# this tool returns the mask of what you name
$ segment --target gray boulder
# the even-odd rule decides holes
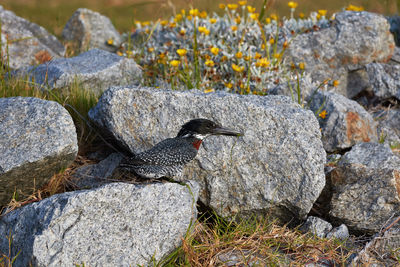
[[[351,75],[353,82],[349,86],[350,90],[363,91],[369,93],[372,97],[376,97],[380,101],[392,98],[397,98],[395,99],[400,100],[400,64],[369,63],[363,68],[357,71]]]
[[[78,148],[76,130],[72,119],[68,112],[58,103],[35,98],[25,97],[12,97],[8,98],[0,98],[0,201],[0,205],[7,203],[16,189],[20,196],[31,195],[33,188],[38,188],[50,179],[50,177],[73,162],[77,154]]]
[[[300,229],[301,231],[306,232],[310,232],[315,235],[321,238],[322,238],[326,237],[328,233],[332,230],[332,225],[328,222],[324,220],[317,217],[311,216],[309,216]]]
[[[378,140],[376,129],[376,124],[371,115],[361,106],[356,102],[333,92],[325,92],[321,91],[316,93],[310,103],[311,103],[310,107],[314,112],[326,110],[326,118],[317,115],[322,131],[322,140],[326,151],[332,152],[347,148],[361,142],[377,142]]]
[[[121,36],[115,28],[109,18],[106,17],[97,12],[84,8],[79,8],[71,17],[68,21],[63,30],[62,35],[65,40],[77,42],[80,51],[85,51],[93,48],[97,48],[111,52],[115,52],[122,42],[123,41]],[[113,44],[108,44],[108,40],[112,40]]]
[[[110,178],[113,176],[113,172],[118,166],[123,157],[120,153],[112,153],[108,157],[96,164],[86,165],[78,168],[72,176],[72,177],[69,181],[75,188],[84,189],[88,189],[97,187],[111,182]]]
[[[400,166],[400,158],[394,155],[388,146],[383,144],[369,143],[362,143],[353,147],[351,151],[347,152],[338,163],[337,168],[330,172],[329,178],[332,186],[332,194],[330,216],[335,220],[346,224],[350,230],[362,233],[377,233],[381,228],[392,215],[400,213],[400,198],[398,192],[399,188]]]
[[[198,194],[198,183],[192,183],[186,186],[173,183],[164,183],[152,184],[144,186],[120,183],[113,183],[93,190],[69,192],[52,196],[37,203],[30,204],[3,216],[0,221],[0,251],[8,254],[8,243],[7,236],[11,231],[12,237],[12,256],[21,251],[13,266],[28,266],[30,262],[35,266],[71,266],[83,264],[87,266],[134,266],[141,265],[148,266],[152,259],[156,262],[179,246],[181,242],[196,215],[196,209],[195,205]]]
[[[301,34],[294,38],[285,53],[286,61],[297,63],[304,62],[306,72],[311,73],[313,80],[321,82],[326,79],[339,80],[339,85],[335,90],[339,93],[350,98],[358,94],[358,91],[348,90],[347,85],[349,81],[347,77],[348,71],[355,70],[369,63],[376,62],[384,62],[388,61],[393,53],[395,45],[393,37],[389,30],[389,24],[384,16],[367,12],[359,12],[345,11],[335,15],[335,19],[329,28],[318,31],[305,34]]]
[[[58,41],[56,37],[52,35],[40,26],[15,15],[13,12],[6,10],[0,5],[1,37],[1,43],[2,51],[0,51],[4,55],[3,63],[8,62],[11,69],[15,69],[27,66],[40,64],[55,58],[64,56],[65,50],[64,46]]]
[[[142,72],[134,60],[119,56],[115,54],[99,49],[93,49],[76,57],[59,59],[54,60],[46,64],[42,64],[36,67],[23,68],[16,71],[14,74],[23,77],[27,76],[34,81],[36,85],[42,88],[47,88],[51,89],[67,87],[77,83],[85,89],[98,94],[102,92],[113,85],[125,85],[138,83],[141,77]]]
[[[135,153],[148,149],[163,139],[176,136],[182,124],[194,118],[207,118],[244,133],[243,137],[238,138],[218,136],[211,136],[204,141],[197,158],[185,167],[183,179],[196,180],[201,184],[200,198],[205,204],[210,206],[223,216],[258,214],[268,213],[285,221],[294,217],[305,218],[325,184],[324,165],[326,160],[320,137],[319,126],[312,112],[302,109],[288,98],[281,96],[271,96],[239,95],[220,92],[205,94],[196,90],[188,91],[174,91],[135,87],[128,88],[114,87],[104,93],[96,106],[89,111],[89,116],[96,124],[104,129],[123,145]]]
[[[331,238],[333,237],[342,240],[347,240],[345,239],[349,238],[349,232],[347,227],[345,224],[341,224],[341,225],[332,229],[326,236],[327,238]]]
[[[400,149],[400,109],[389,109],[387,110],[382,110],[375,113],[373,115],[378,124],[377,131],[380,138],[386,143],[393,147]]]

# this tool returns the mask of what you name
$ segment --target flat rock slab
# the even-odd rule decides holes
[[[345,11],[335,15],[335,19],[329,28],[318,31],[305,34],[300,34],[291,41],[290,45],[286,51],[285,56],[289,63],[293,62],[297,64],[301,62],[305,62],[305,70],[312,75],[313,80],[321,82],[326,79],[329,79],[341,81],[335,91],[350,98],[352,98],[360,92],[350,90],[346,87],[348,83],[347,76],[348,71],[355,70],[369,63],[376,62],[385,62],[389,60],[394,51],[395,45],[388,21],[383,15],[367,12],[359,12]]]
[[[380,230],[392,216],[400,216],[400,158],[393,154],[388,145],[373,143],[363,143],[355,146],[341,158],[336,168],[330,172],[330,181],[332,185],[332,197],[330,205],[331,207],[329,214],[334,220],[344,223],[352,230],[361,233],[373,234],[379,232]]]
[[[211,136],[204,141],[196,159],[185,167],[183,179],[199,181],[201,188],[200,198],[205,204],[210,206],[223,216],[273,213],[272,215],[286,221],[294,217],[305,218],[325,184],[324,165],[327,158],[320,139],[319,125],[312,112],[302,109],[285,96],[269,96],[239,95],[220,92],[205,94],[196,90],[188,91],[174,91],[135,87],[128,88],[114,87],[104,93],[95,107],[89,111],[89,116],[98,126],[102,127],[123,145],[135,153],[148,149],[162,140],[175,136],[184,123],[195,118],[206,118],[218,122],[224,126],[243,132],[245,136],[238,138],[219,136]]]
[[[115,52],[116,50],[123,41],[121,36],[115,28],[109,18],[106,17],[97,12],[84,8],[80,8],[76,11],[75,11],[65,26],[62,33],[63,38],[68,41],[77,41],[80,51],[84,51],[88,49],[97,48],[112,52]],[[108,44],[108,40],[112,40],[112,44]]]
[[[42,27],[36,24],[15,15],[13,12],[6,10],[0,5],[1,36],[2,52],[6,57],[3,62],[9,62],[9,68],[16,69],[32,65],[36,65],[50,60],[54,58],[58,58],[64,56],[65,50],[64,46],[58,41],[56,37],[52,35]]]
[[[358,143],[365,142],[377,142],[378,140],[376,128],[376,123],[368,112],[360,105],[356,101],[350,100],[342,95],[331,92],[320,91],[313,96],[310,107],[314,112],[321,111],[319,112],[326,111],[326,115],[325,118],[317,115],[322,131],[322,139],[325,150],[329,152],[333,152],[348,148]]]
[[[28,266],[30,262],[35,266],[72,266],[84,264],[88,266],[134,266],[141,265],[148,266],[152,258],[156,262],[179,246],[181,242],[196,215],[195,205],[198,194],[198,183],[192,183],[188,186],[171,183],[160,183],[143,186],[120,183],[113,183],[93,190],[68,192],[56,195],[36,203],[25,206],[2,217],[0,221],[0,251],[8,253],[8,241],[6,237],[11,231],[13,239],[11,256],[14,256],[16,252],[21,251],[13,266]]]
[[[98,94],[102,92],[113,85],[121,85],[134,84],[138,83],[142,73],[140,69],[134,60],[119,56],[113,53],[98,49],[93,49],[89,51],[72,58],[57,59],[45,64],[34,67],[19,69],[14,74],[25,78],[26,76],[33,80],[38,87],[48,89],[63,88],[77,84],[81,86],[85,89],[89,90]]]
[[[53,175],[73,162],[78,152],[77,137],[75,126],[71,117],[67,110],[57,103],[36,98],[26,97],[12,97],[8,98],[0,98],[0,205],[7,203],[15,190],[23,195],[31,194],[33,188],[38,188],[47,181]]]

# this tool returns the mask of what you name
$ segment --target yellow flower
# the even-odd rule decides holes
[[[258,19],[258,15],[260,15],[256,13],[252,13],[251,15],[250,13],[250,18],[254,20],[257,20]]]
[[[351,11],[355,11],[359,12],[360,11],[364,11],[364,8],[361,6],[357,6],[350,4],[346,7],[346,10]]]
[[[238,1],[238,4],[241,6],[243,6],[247,4],[247,0],[242,0],[244,1]]]
[[[244,66],[240,66],[233,63],[232,62],[232,66],[231,64],[233,70],[237,72],[239,72],[239,73],[244,71]]]
[[[150,21],[146,21],[142,22],[143,27],[144,26],[146,26],[150,25]]]
[[[204,93],[210,93],[216,91],[212,88],[208,88],[204,90]]]
[[[305,63],[304,62],[300,62],[299,64],[299,68],[302,70],[306,69],[305,68]]]
[[[226,57],[225,55],[221,57],[220,61],[223,62],[227,61],[228,60],[227,55]]]
[[[254,57],[255,59],[259,59],[263,57],[262,56],[260,53],[256,52]]]
[[[146,50],[148,50],[149,53],[150,51],[150,53],[154,51],[154,47],[150,47]]]
[[[243,57],[242,51],[241,53],[240,51],[236,53],[235,56],[235,57],[239,59]]]
[[[282,46],[283,46],[284,50],[285,49],[287,48],[289,44],[287,40],[285,40]]]
[[[215,54],[213,55],[218,55],[219,51],[219,48],[215,47],[211,47],[213,48],[210,48],[211,53]]]
[[[221,9],[225,9],[226,5],[225,7],[225,4],[221,4],[223,3],[219,4],[219,8]]]
[[[207,12],[205,11],[203,11],[199,14],[200,18],[206,18],[207,16]]]
[[[245,56],[244,59],[245,61],[249,61],[251,58],[251,56]]]
[[[179,60],[172,60],[168,63],[172,66],[175,67],[179,66],[180,62]]]
[[[184,17],[185,15],[186,14],[185,9],[181,9],[181,13]]]
[[[268,67],[270,63],[268,59],[266,58],[262,58],[258,60],[257,59],[256,66],[259,67]]]
[[[270,18],[273,20],[277,21],[278,20],[278,16],[277,15],[273,13],[273,14],[270,15]]]
[[[269,42],[272,46],[275,42],[274,38],[270,38],[272,39],[269,39]]]
[[[323,111],[319,113],[319,117],[322,117],[320,118],[325,119],[327,114],[327,112],[328,111],[324,110]]]
[[[207,28],[203,26],[199,26],[198,29],[198,30],[200,33],[204,33],[207,29]]]
[[[214,61],[212,60],[206,60],[205,63],[205,65],[209,67],[213,67],[214,65]]]
[[[192,20],[192,16],[190,15],[188,16],[187,17],[188,20]]]
[[[213,24],[217,22],[218,21],[214,18],[210,18],[209,21],[212,25]]]
[[[176,51],[179,56],[181,56],[181,57],[186,55],[187,54],[187,50],[185,49],[177,49]]]
[[[123,56],[123,53],[121,51],[117,51],[117,55],[119,56]]]
[[[185,35],[186,31],[185,29],[181,28],[179,33],[182,35]]]
[[[254,13],[256,9],[257,8],[250,6],[252,5],[248,5],[247,8],[248,12],[250,13]]]
[[[224,83],[225,86],[230,89],[231,88],[233,87],[233,84],[229,82],[228,83]]]
[[[172,28],[176,27],[176,23],[175,22],[171,22],[169,25],[170,28]]]
[[[302,20],[303,19],[305,18],[305,14],[302,12],[300,12],[299,16]]]
[[[327,10],[318,10],[318,14],[322,16],[325,16],[327,12]]]
[[[336,87],[341,83],[337,80],[334,80],[333,82],[333,86]]]
[[[237,30],[237,26],[236,25],[232,25],[231,28],[232,31],[236,31]]]
[[[107,40],[107,44],[109,45],[113,45],[114,43],[113,39],[111,38]]]
[[[241,20],[240,16],[237,16],[235,19],[236,24],[240,24]]]
[[[271,23],[271,19],[269,17],[267,18],[266,18],[265,22],[266,20],[266,24],[270,24]]]
[[[199,10],[197,9],[191,9],[189,12],[190,15],[193,16],[198,16],[199,14]]]
[[[227,4],[228,9],[232,10],[236,10],[238,7],[238,5],[236,4]]]
[[[159,23],[163,26],[165,26],[169,23],[168,22],[167,20],[163,20]]]
[[[174,19],[175,22],[178,22],[182,20],[183,16],[181,14],[177,14]]]
[[[290,9],[295,9],[298,5],[298,3],[293,1],[289,1],[291,2],[288,2],[288,7],[292,8]]]

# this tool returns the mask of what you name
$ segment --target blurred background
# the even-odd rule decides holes
[[[36,23],[44,27],[55,35],[60,36],[63,28],[67,21],[76,9],[83,7],[96,11],[110,18],[118,30],[122,32],[131,30],[133,25],[134,20],[146,21],[151,20],[164,19],[169,17],[182,9],[197,8],[202,11],[222,13],[217,6],[221,3],[235,3],[238,1],[216,0],[152,0],[1,0],[0,4],[6,9],[14,11],[17,15]],[[398,13],[398,8],[400,5],[400,0],[327,0],[323,1],[307,0],[297,0],[298,6],[296,9],[295,15],[301,12],[307,16],[311,11],[316,11],[320,9],[324,9],[328,10],[328,17],[332,14],[351,4],[361,6],[368,11],[376,12],[387,15],[393,15]],[[269,0],[268,3],[269,8],[267,14],[275,13],[281,16],[289,16],[290,10],[287,5],[288,1],[284,0]],[[259,13],[264,0],[248,0],[247,4],[256,7]]]

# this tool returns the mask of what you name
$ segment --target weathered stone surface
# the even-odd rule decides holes
[[[389,218],[395,214],[400,213],[400,159],[392,153],[389,147],[383,144],[369,143],[362,143],[353,147],[351,151],[347,152],[338,163],[338,167],[330,172],[330,181],[332,185],[333,195],[331,201],[331,207],[330,216],[336,220],[345,223],[351,230],[366,233],[377,233]]]
[[[93,49],[76,57],[59,59],[54,60],[47,64],[43,64],[36,67],[25,68],[18,70],[15,74],[23,77],[28,76],[39,86],[45,88],[49,87],[50,89],[67,87],[75,83],[79,84],[86,89],[98,93],[103,91],[113,85],[125,85],[138,83],[142,73],[135,61],[100,49]]]
[[[63,38],[68,41],[77,41],[80,51],[85,51],[89,49],[96,48],[102,49],[111,52],[115,52],[116,50],[123,41],[121,36],[115,28],[109,18],[106,17],[97,12],[84,8],[79,8],[70,18],[64,28],[62,34]],[[113,40],[113,44],[108,44],[108,40]]]
[[[318,116],[318,120],[322,129],[322,140],[326,151],[332,152],[350,147],[361,142],[374,142],[378,141],[376,129],[376,124],[370,114],[361,106],[357,102],[350,100],[343,96],[332,92],[324,92],[322,91],[315,94],[311,102],[310,108],[315,112],[319,110],[326,110],[326,117],[324,118]]]
[[[21,251],[13,266],[27,266],[30,261],[36,266],[72,266],[83,263],[87,266],[127,266],[148,265],[152,258],[157,261],[180,245],[181,241],[196,215],[195,203],[197,199],[199,187],[197,183],[191,182],[190,187],[172,183],[160,183],[143,186],[120,183],[109,184],[93,190],[77,191],[55,195],[42,201],[25,206],[2,217],[0,221],[0,251],[8,253],[8,241],[6,237],[11,231],[13,238],[12,249],[12,257],[16,252]]]
[[[6,10],[0,5],[1,36],[2,52],[5,57],[3,58],[4,62],[9,62],[9,67],[15,69],[27,66],[43,63],[54,58],[62,57],[65,52],[64,46],[58,41],[56,37],[47,32],[44,28],[15,15],[13,12]]]
[[[103,160],[96,164],[87,165],[79,168],[76,171],[72,176],[74,176],[70,180],[74,187],[81,189],[85,189],[94,188],[110,182],[108,179],[112,177],[113,172],[118,166],[120,162],[123,157],[120,153],[113,153]]]
[[[174,91],[135,87],[130,88],[114,87],[106,91],[100,99],[96,107],[90,110],[89,117],[98,125],[104,128],[123,144],[135,153],[148,149],[162,140],[176,135],[182,124],[194,118],[208,118],[225,126],[244,132],[244,136],[237,139],[230,137],[210,137],[205,140],[196,159],[185,167],[183,179],[197,180],[201,185],[201,200],[207,205],[211,206],[222,216],[240,215],[269,213],[284,220],[294,217],[305,218],[322,189],[325,183],[323,168],[326,160],[320,137],[319,127],[312,112],[302,109],[285,96],[246,96],[220,92],[205,94],[195,90],[189,91]]]
[[[78,150],[76,130],[72,119],[68,112],[58,103],[35,98],[25,97],[12,97],[8,98],[0,98],[0,205],[7,203],[16,189],[21,195],[31,194],[34,187],[38,188],[47,181],[51,176],[72,163],[76,156]]]
[[[331,231],[332,227],[332,225],[328,222],[324,220],[317,217],[311,216],[309,216],[300,229],[304,232],[310,232],[315,235],[322,238],[326,237],[327,234]]]
[[[400,148],[400,109],[390,109],[388,110],[382,110],[373,114],[374,118],[378,122],[377,133],[378,131],[378,136],[384,140],[384,142],[394,147]]]
[[[398,266],[398,260],[400,256],[399,247],[400,249],[400,225],[397,223],[396,225],[388,230],[382,234],[378,234],[368,243],[366,245],[364,249],[358,253],[357,257],[351,262],[350,266],[380,266],[384,267],[391,266]]]
[[[338,227],[336,227],[331,230],[326,236],[327,238],[331,238],[333,237],[339,239],[344,240],[348,238],[349,238],[349,232],[347,226],[344,224],[342,224]]]
[[[349,84],[349,88],[353,88],[350,90],[364,91],[372,95],[372,97],[375,97],[379,100],[383,100],[391,98],[396,98],[400,101],[400,65],[396,64],[370,63],[365,66],[364,68],[359,70],[352,74],[353,83]]]
[[[367,12],[360,12],[344,11],[336,15],[331,27],[315,32],[299,35],[293,39],[285,53],[288,63],[292,62],[297,63],[304,62],[306,71],[312,75],[313,80],[321,82],[326,79],[330,78],[341,82],[335,91],[350,98],[358,94],[360,92],[348,90],[347,85],[348,81],[347,76],[348,71],[355,70],[371,62],[384,62],[388,61],[393,53],[395,45],[392,35],[389,30],[389,24],[384,16]]]

